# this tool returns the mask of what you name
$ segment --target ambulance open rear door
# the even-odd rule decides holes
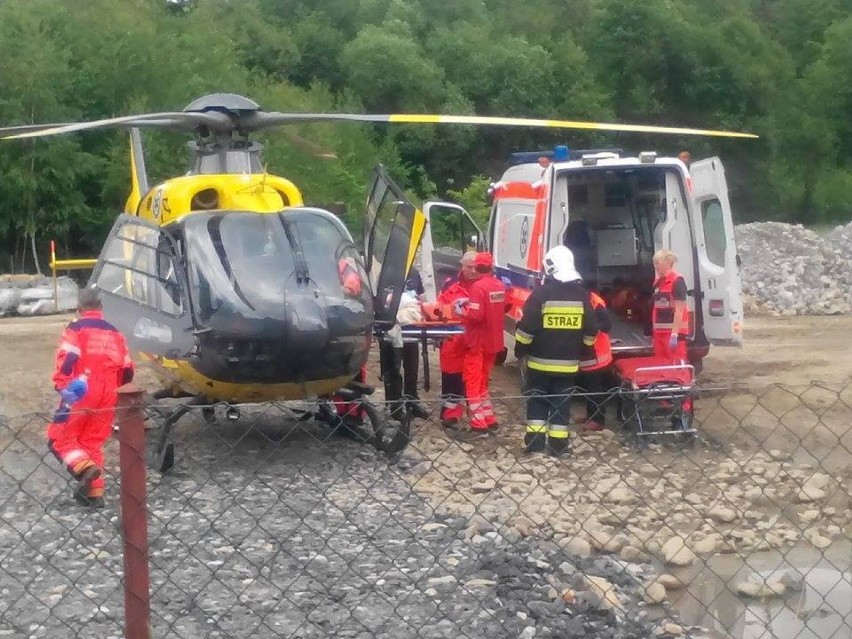
[[[437,201],[428,201],[423,204],[423,212],[426,217],[427,223],[421,244],[421,260],[422,270],[421,275],[428,300],[434,302],[443,283],[449,277],[456,276],[460,270],[460,260],[464,253],[470,250],[484,250],[484,235],[465,209],[459,205]]]
[[[697,244],[703,324],[704,332],[711,344],[741,346],[743,338],[743,313],[740,259],[737,253],[732,216],[723,165],[717,156],[691,163],[690,170],[693,186],[693,197],[696,207],[692,222]]]

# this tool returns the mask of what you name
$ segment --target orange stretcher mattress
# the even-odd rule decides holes
[[[692,385],[694,378],[694,372],[692,367],[688,365],[677,365],[664,358],[652,356],[648,357],[626,358],[617,360],[614,365],[617,375],[622,379],[629,381],[637,387],[642,388],[657,383],[672,383],[687,386]]]

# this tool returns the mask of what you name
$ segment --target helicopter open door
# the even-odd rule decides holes
[[[403,192],[389,177],[380,164],[375,168],[365,211],[365,261],[374,297],[375,321],[387,325],[396,324],[396,317],[405,282],[412,265],[426,225],[424,214],[406,198]]]
[[[117,219],[102,250],[88,284],[100,288],[105,318],[119,329],[126,338],[130,349],[173,359],[185,358],[194,346],[193,323],[184,271],[181,267],[177,246],[171,235],[163,229],[133,216],[122,214]]]
[[[446,279],[458,275],[460,268],[460,260],[464,253],[470,250],[484,250],[484,236],[481,230],[464,208],[455,204],[436,201],[424,202],[423,209],[428,224],[421,243],[423,271],[422,276],[427,298],[432,302],[436,301],[438,290]]]
[[[743,313],[740,259],[736,247],[734,229],[724,169],[718,156],[692,162],[689,168],[693,184],[693,196],[696,206],[696,214],[693,218],[693,229],[695,236],[699,238],[698,257],[704,334],[712,344],[741,346],[743,339]]]

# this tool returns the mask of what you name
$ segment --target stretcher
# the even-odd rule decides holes
[[[425,392],[431,391],[431,384],[428,349],[429,343],[438,346],[445,340],[464,333],[464,328],[460,321],[426,321],[418,323],[407,324],[400,327],[401,336],[404,343],[419,343],[421,347],[421,357],[423,369],[423,382]],[[389,339],[387,330],[376,326],[375,331],[376,338],[383,340]]]
[[[618,415],[625,430],[632,431],[638,436],[659,435],[695,435],[696,431],[693,424],[693,405],[695,381],[694,366],[687,364],[673,364],[665,358],[651,357],[617,359],[614,368],[618,382]]]

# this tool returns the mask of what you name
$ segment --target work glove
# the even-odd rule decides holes
[[[62,399],[67,405],[72,405],[82,400],[86,394],[87,390],[87,383],[85,379],[80,378],[76,378],[69,383],[66,387],[59,392]]]
[[[673,349],[677,347],[678,341],[678,335],[674,333],[673,332],[670,336],[669,343],[669,347]]]
[[[454,314],[459,315],[463,315],[463,310],[469,303],[469,298],[460,298],[453,303],[453,310]]]

